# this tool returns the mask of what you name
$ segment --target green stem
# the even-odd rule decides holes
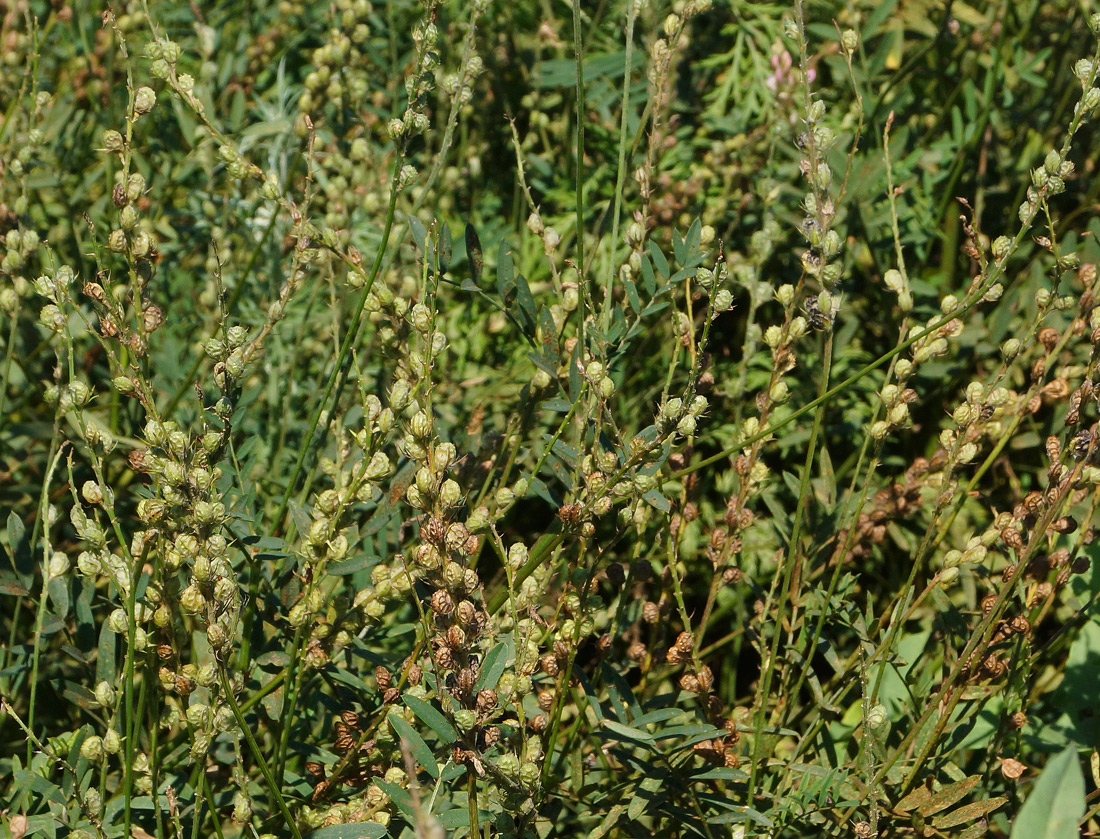
[[[244,717],[240,707],[235,698],[225,665],[219,661],[218,670],[225,700],[229,706],[256,762],[266,782],[269,792],[286,822],[288,828],[295,839],[302,839],[301,834],[277,785],[274,777],[263,755],[251,729]]]

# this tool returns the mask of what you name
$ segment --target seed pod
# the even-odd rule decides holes
[[[445,616],[449,615],[454,611],[455,607],[454,601],[449,592],[443,589],[438,589],[432,595],[430,601],[431,610],[438,615]]]

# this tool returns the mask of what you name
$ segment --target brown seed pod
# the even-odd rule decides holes
[[[1030,491],[1024,498],[1022,503],[1029,514],[1036,514],[1042,509],[1044,501],[1042,492],[1037,491]]]
[[[496,707],[498,699],[496,692],[487,688],[478,691],[475,704],[476,710],[483,715],[487,713]]]
[[[557,512],[557,516],[564,526],[568,527],[577,524],[581,516],[581,508],[579,504],[574,503],[570,503],[561,506]]]
[[[538,706],[544,711],[549,711],[553,706],[554,700],[554,696],[553,692],[547,689],[543,689],[538,692],[537,698]]]
[[[1059,338],[1058,330],[1052,327],[1048,326],[1041,328],[1037,334],[1038,340],[1048,352],[1054,349],[1058,342]]]
[[[383,690],[392,686],[392,675],[384,666],[377,666],[374,671],[374,675],[377,687]]]
[[[471,694],[477,682],[477,672],[473,668],[467,667],[459,670],[457,674],[455,682],[458,693],[462,696],[467,696]]]
[[[478,622],[478,611],[476,606],[470,600],[463,600],[458,605],[456,611],[456,618],[460,626],[468,628],[475,627]]]
[[[1021,777],[1027,768],[1024,764],[1012,758],[1001,758],[1001,771],[1004,778],[1008,780],[1015,780]]]
[[[355,737],[350,734],[345,732],[337,737],[334,742],[334,750],[339,754],[345,754],[352,749],[355,743]]]
[[[432,595],[430,599],[430,607],[433,612],[438,615],[445,616],[449,615],[455,610],[455,603],[450,593],[443,589],[437,589]]]
[[[325,769],[324,764],[318,762],[310,761],[305,764],[306,771],[311,777],[323,779],[325,776]]]
[[[540,661],[541,668],[548,676],[555,677],[559,671],[559,664],[557,658],[551,654],[546,654]]]
[[[1076,520],[1070,516],[1064,516],[1055,520],[1051,525],[1052,529],[1061,534],[1070,534],[1076,531],[1078,527]]]
[[[421,530],[423,537],[428,543],[439,546],[444,543],[447,529],[445,523],[437,517],[431,516]]]
[[[482,749],[487,750],[491,748],[501,740],[501,732],[498,726],[488,726],[482,729],[480,737]]]
[[[447,628],[446,637],[447,644],[452,648],[459,650],[465,647],[467,640],[466,635],[462,628],[456,625]]]

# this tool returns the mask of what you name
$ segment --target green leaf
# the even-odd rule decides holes
[[[1077,823],[1085,811],[1085,784],[1075,746],[1070,745],[1048,762],[1021,808],[1013,824],[1010,839],[1078,839],[1079,833]]]
[[[612,734],[615,739],[633,742],[651,749],[654,744],[654,739],[649,733],[639,729],[624,725],[608,719],[604,719],[601,724],[601,728]]]
[[[379,839],[387,834],[386,828],[376,822],[369,821],[334,825],[316,830],[304,835],[303,839]]]
[[[331,575],[342,576],[350,575],[374,565],[380,562],[380,557],[372,555],[360,555],[355,557],[332,564],[327,569],[327,573]]]
[[[1007,800],[1005,797],[996,797],[976,802],[957,808],[949,813],[932,820],[933,826],[940,830],[970,823],[982,818],[1005,804]]]
[[[14,512],[10,512],[7,521],[8,550],[13,569],[19,577],[24,587],[29,589],[34,577],[34,564],[32,559],[30,547],[23,522]]]
[[[409,793],[404,789],[396,784],[380,779],[376,779],[372,782],[386,793],[401,812],[401,813],[410,818],[415,817],[412,799]]]
[[[439,768],[436,762],[434,754],[430,748],[415,729],[404,719],[395,712],[391,712],[388,718],[389,723],[402,740],[406,743],[411,754],[422,767],[434,778],[439,778]]]
[[[475,285],[479,283],[484,262],[482,248],[479,237],[473,225],[468,222],[465,228],[465,244],[469,265],[471,278]]]
[[[977,786],[981,779],[980,775],[973,775],[963,780],[949,785],[932,794],[927,802],[918,809],[923,816],[928,816],[943,810],[960,800]]]
[[[634,792],[628,805],[627,814],[630,819],[637,819],[656,798],[659,791],[665,780],[665,773],[650,775],[643,778]]]
[[[649,239],[649,245],[648,250],[654,266],[657,272],[662,278],[667,279],[670,274],[668,262],[665,256],[655,241]],[[678,234],[674,233],[674,237],[678,238]]]
[[[106,680],[113,684],[116,679],[116,636],[105,621],[102,625],[99,637],[96,677],[97,682]]]
[[[485,688],[495,689],[498,682],[506,667],[509,656],[511,651],[507,642],[501,642],[494,646],[485,656],[481,664],[480,675],[475,687],[479,690]]]
[[[422,253],[425,249],[425,245],[427,237],[427,230],[421,221],[414,216],[410,215],[409,220],[410,230],[417,247]]]
[[[443,743],[448,745],[454,742],[458,737],[457,731],[439,710],[425,700],[405,693],[402,698],[405,705],[413,711],[414,715],[438,735]]]
[[[441,273],[447,273],[452,261],[453,247],[453,242],[449,226],[445,223],[441,223],[438,245],[438,266]]]

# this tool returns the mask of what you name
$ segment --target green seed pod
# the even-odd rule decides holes
[[[105,751],[103,745],[103,738],[97,735],[91,735],[85,739],[81,745],[80,752],[81,757],[94,763],[98,762],[103,758]]]
[[[114,687],[108,681],[104,680],[97,683],[95,690],[95,695],[97,703],[103,708],[108,709],[114,707],[117,697],[117,693]]]

